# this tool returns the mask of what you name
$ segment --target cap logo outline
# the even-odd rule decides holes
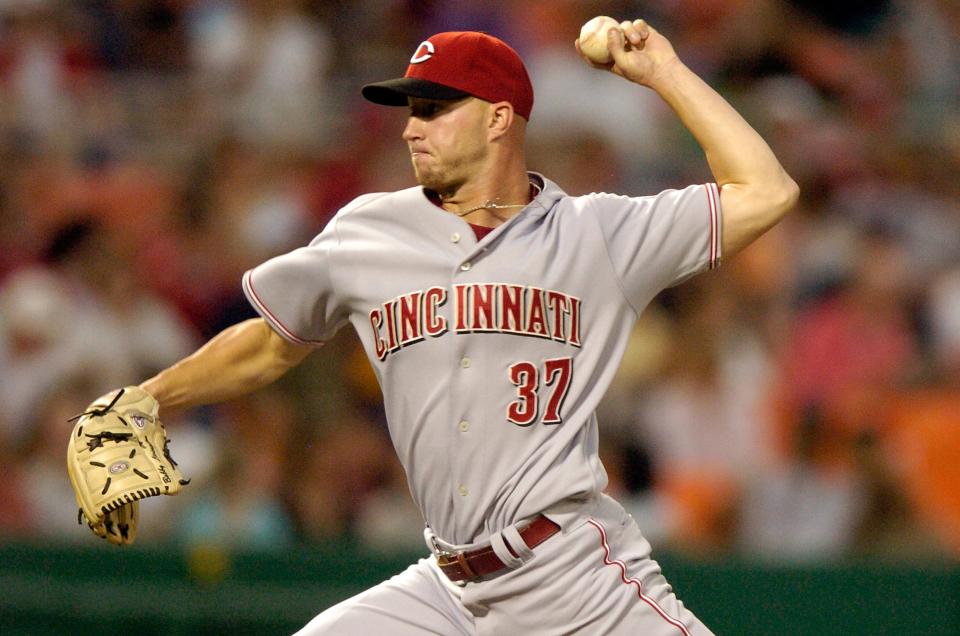
[[[410,64],[416,64],[424,62],[431,58],[435,52],[435,48],[432,42],[427,39],[419,44],[410,60]],[[425,48],[425,52],[421,53],[422,52]]]

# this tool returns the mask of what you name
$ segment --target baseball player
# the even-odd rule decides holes
[[[635,198],[603,193],[572,197],[544,176],[526,170],[523,134],[533,106],[533,90],[522,60],[505,42],[478,32],[441,32],[416,46],[404,77],[363,87],[367,100],[410,109],[403,135],[419,186],[396,192],[366,194],[347,204],[309,245],[268,261],[245,274],[242,288],[261,317],[228,328],[195,353],[140,385],[167,410],[226,400],[273,382],[350,322],[357,331],[381,384],[390,434],[426,524],[425,537],[431,553],[404,572],[319,614],[299,634],[586,634],[703,635],[711,632],[674,596],[637,524],[617,502],[602,493],[608,480],[597,455],[598,425],[594,412],[617,369],[635,318],[659,291],[718,264],[768,230],[795,202],[798,190],[761,137],[720,97],[679,60],[667,39],[639,19],[608,32],[611,63],[597,66],[657,92],[701,144],[716,182]]]

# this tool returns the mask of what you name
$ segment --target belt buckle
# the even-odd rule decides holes
[[[453,563],[457,562],[457,554],[455,553],[444,550],[437,550],[435,554],[438,564],[444,566]]]
[[[437,541],[435,536],[430,537],[434,553],[439,563],[443,565],[456,561],[456,554],[441,547]]]
[[[461,580],[451,580],[454,584],[460,587],[465,586],[467,582],[479,578],[475,572],[470,567],[466,560],[466,552],[452,552],[441,547],[437,542],[435,537],[431,537],[431,541],[438,565],[442,568],[448,566],[457,565],[466,578]]]

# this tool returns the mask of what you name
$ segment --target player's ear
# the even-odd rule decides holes
[[[500,137],[508,131],[513,125],[515,115],[513,107],[509,102],[503,101],[491,104],[489,109],[488,130],[488,137],[491,142]]]

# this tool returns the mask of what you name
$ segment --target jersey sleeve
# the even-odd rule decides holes
[[[611,264],[629,302],[638,312],[657,292],[680,283],[699,272],[717,267],[720,261],[721,215],[719,189],[713,182],[677,190],[667,190],[654,196],[630,197],[607,194],[592,194],[596,217],[601,227]]]
[[[319,346],[331,337],[346,322],[347,317],[332,283],[331,269],[336,243],[334,221],[309,245],[271,259],[245,273],[243,277],[243,291],[254,308],[281,336],[295,343]]]

